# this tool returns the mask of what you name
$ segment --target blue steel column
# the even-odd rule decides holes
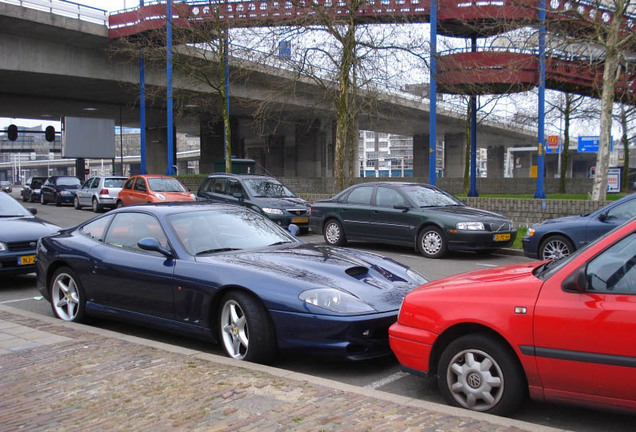
[[[470,121],[470,188],[468,194],[469,197],[477,197],[478,193],[476,187],[476,166],[477,160],[476,155],[477,151],[477,109],[476,96],[470,96],[470,112],[471,116]],[[471,51],[476,53],[476,38],[474,35],[471,39]]]
[[[229,41],[229,30],[226,30],[224,41],[224,81],[226,105],[226,114],[229,121],[230,109],[229,82]],[[224,155],[226,166],[228,158],[232,156],[227,154],[227,129],[224,124]]]
[[[166,25],[167,29],[167,42],[166,46],[167,52],[167,150],[168,154],[166,175],[174,175],[174,160],[173,156],[174,150],[173,117],[172,74],[172,0],[167,0],[167,21]]]
[[[140,174],[147,174],[146,159],[146,130],[145,97],[145,60],[143,50],[140,57],[140,129],[141,163]],[[140,0],[140,7],[144,7],[144,0]]]
[[[470,122],[470,188],[468,194],[469,197],[479,197],[476,186],[476,166],[477,160],[476,156],[477,142],[477,109],[476,96],[470,96],[470,111],[471,115]]]
[[[436,146],[437,142],[436,133],[436,110],[437,88],[436,82],[437,68],[436,58],[437,54],[436,50],[437,44],[437,0],[430,0],[430,40],[431,44],[430,65],[430,83],[429,126],[429,182],[432,186],[436,184]]]
[[[546,198],[544,190],[544,150],[545,102],[545,39],[546,31],[545,27],[546,7],[546,0],[539,0],[539,84],[538,107],[538,146],[537,169],[537,187],[534,198]]]

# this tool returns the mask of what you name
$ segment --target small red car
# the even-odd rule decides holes
[[[188,191],[186,187],[175,178],[170,176],[160,175],[151,175],[135,175],[128,178],[119,193],[116,205],[118,207],[140,204],[165,202],[180,201],[195,201],[194,195]]]
[[[636,219],[632,219],[586,247],[561,260],[532,262],[466,273],[427,283],[406,295],[397,321],[389,330],[390,345],[405,371],[438,377],[440,392],[449,404],[477,411],[506,415],[515,411],[527,395],[534,399],[632,411],[636,411],[636,275]]]

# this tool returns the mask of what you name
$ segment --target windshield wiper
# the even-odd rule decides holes
[[[196,252],[195,256],[197,256],[210,253],[221,252],[237,250],[240,250],[240,248],[231,248],[227,247],[229,248],[222,248],[210,249],[202,251]]]
[[[290,241],[278,241],[280,242],[276,242],[269,245],[270,246],[275,246],[284,244],[291,243]]]
[[[4,214],[0,214],[0,217],[12,218],[13,217],[22,217],[26,215],[21,214],[9,215],[11,214],[6,215]]]

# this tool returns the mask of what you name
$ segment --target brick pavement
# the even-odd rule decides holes
[[[556,431],[550,428],[416,400],[265,366],[236,361],[223,357],[76,324],[71,324],[0,305],[0,431],[7,431],[246,431],[418,431],[471,432]]]

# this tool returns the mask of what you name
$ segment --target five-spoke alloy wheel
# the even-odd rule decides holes
[[[224,350],[228,356],[238,360],[244,360],[261,363],[271,363],[277,354],[277,345],[273,329],[264,307],[248,294],[240,291],[232,291],[223,297],[219,318],[219,325],[220,337]]]
[[[65,321],[80,322],[84,320],[85,308],[85,299],[84,294],[77,277],[73,271],[67,267],[62,267],[56,271],[51,279],[50,287],[51,303],[54,314],[59,318]]]

